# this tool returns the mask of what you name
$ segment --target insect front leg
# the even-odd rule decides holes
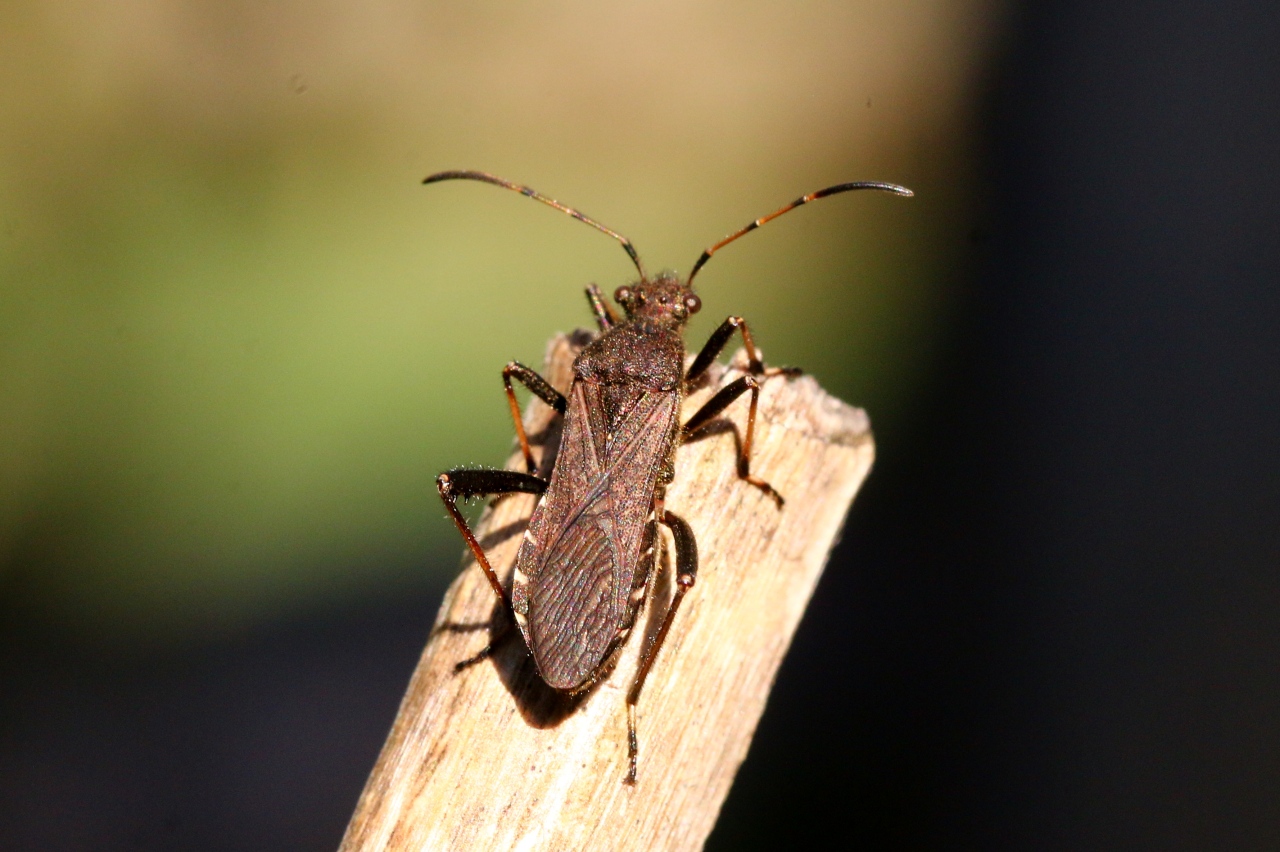
[[[754,343],[752,336],[744,319],[739,316],[730,316],[713,332],[685,375],[686,386],[703,374],[720,353],[729,339],[735,331],[741,331],[748,360],[748,370],[755,375],[799,375],[802,371],[797,368],[774,368],[766,369],[760,354]]]
[[[503,369],[503,382],[515,428],[529,474],[536,473],[536,467],[524,427],[520,409],[512,384],[513,377],[563,416],[567,408],[566,398],[553,388],[540,374],[517,361],[511,361]]]
[[[696,540],[691,529],[686,521],[665,509],[663,502],[659,498],[655,511],[655,517],[671,530],[675,544],[676,558],[676,588],[658,631],[640,663],[627,697],[629,767],[625,782],[634,785],[637,775],[638,752],[637,715],[636,709],[640,694],[658,653],[667,636],[682,599],[695,583],[698,565]]]
[[[721,389],[696,412],[682,428],[682,440],[686,440],[718,415],[743,393],[751,392],[746,433],[742,443],[737,465],[737,476],[763,491],[773,499],[779,508],[783,507],[784,499],[769,483],[750,473],[750,457],[752,448],[760,387],[759,381],[752,376],[743,376]]]
[[[618,319],[598,286],[592,282],[586,289],[587,298],[601,332],[607,331],[618,323]]]

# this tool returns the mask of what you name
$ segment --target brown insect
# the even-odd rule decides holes
[[[910,197],[910,189],[877,181],[840,184],[806,195],[730,235],[703,252],[686,281],[669,272],[650,279],[629,240],[583,214],[529,188],[477,171],[447,171],[428,176],[426,184],[452,179],[478,180],[511,189],[562,211],[618,240],[637,268],[640,280],[616,289],[614,297],[626,316],[620,320],[594,284],[586,292],[601,333],[575,359],[573,383],[566,398],[533,370],[513,360],[503,369],[503,381],[527,471],[454,469],[440,475],[436,483],[445,506],[506,611],[511,612],[541,676],[550,687],[573,695],[588,690],[610,671],[645,598],[655,559],[658,523],[669,527],[675,546],[676,589],[654,639],[644,655],[627,696],[629,767],[625,781],[635,783],[638,753],[636,707],[642,687],[685,594],[695,583],[698,562],[695,536],[687,523],[665,507],[665,488],[673,478],[675,449],[744,394],[750,395],[746,429],[737,463],[737,475],[772,498],[781,510],[784,498],[749,468],[761,377],[799,372],[791,369],[766,369],[743,318],[731,315],[718,327],[685,372],[684,325],[702,306],[691,285],[695,275],[718,249],[785,212],[822,197],[852,190],[875,189]],[[517,554],[510,598],[458,508],[457,499],[515,492],[541,494]],[[549,480],[538,477],[512,384],[513,377],[564,416],[559,454]],[[678,418],[686,390],[703,375],[732,335],[741,331],[750,372],[720,390],[682,426]],[[459,668],[486,657],[509,623],[478,656],[459,664]]]

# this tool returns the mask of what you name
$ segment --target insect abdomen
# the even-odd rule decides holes
[[[673,441],[678,394],[638,390],[627,404],[629,417],[611,418],[605,401],[615,388],[597,382],[577,381],[572,388],[555,472],[518,553],[514,601],[519,624],[543,679],[554,688],[572,691],[590,683],[628,628],[634,614],[633,589],[644,584],[649,565],[642,555],[658,476]]]

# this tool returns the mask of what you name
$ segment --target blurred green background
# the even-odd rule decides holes
[[[590,322],[581,288],[594,280],[610,292],[634,271],[614,242],[548,209],[482,184],[419,185],[423,175],[445,168],[484,168],[576,206],[634,240],[649,268],[686,271],[707,244],[802,193],[839,181],[877,178],[911,186],[917,198],[847,195],[795,212],[719,254],[698,280],[705,308],[688,333],[694,348],[726,314],[746,315],[770,361],[804,366],[834,393],[868,408],[885,441],[926,382],[967,255],[974,174],[974,103],[999,27],[994,2],[595,3],[16,3],[12,2],[0,9],[0,550],[0,588],[9,609],[93,648],[198,643],[277,619],[438,586],[456,571],[461,546],[433,494],[433,475],[451,465],[501,462],[512,438],[498,373],[509,358],[538,364],[548,335]]]

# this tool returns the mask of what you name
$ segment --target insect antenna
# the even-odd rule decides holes
[[[511,182],[485,172],[470,170],[452,170],[435,173],[425,178],[422,184],[429,184],[452,179],[466,179],[484,182],[512,190],[559,210],[617,240],[622,246],[638,270],[642,281],[648,280],[639,257],[631,242],[623,236],[580,212],[538,192],[529,187]]]
[[[815,200],[847,191],[869,189],[889,192],[907,197],[915,195],[911,190],[895,184],[871,181],[864,181],[840,184],[821,189],[797,199],[772,213],[758,219],[739,230],[731,234],[704,251],[694,266],[686,282],[690,284],[697,273],[716,251],[751,231],[791,210]]]

